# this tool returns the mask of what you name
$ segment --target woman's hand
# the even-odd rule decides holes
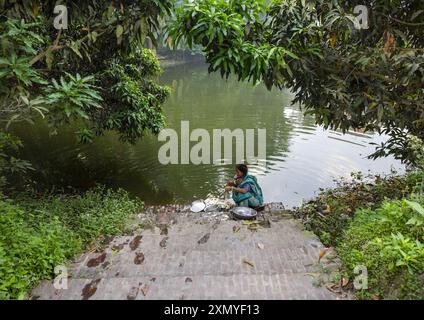
[[[226,186],[225,189],[225,191],[232,191],[233,189],[233,187],[231,186]]]

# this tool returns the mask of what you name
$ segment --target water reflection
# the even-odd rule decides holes
[[[167,70],[161,80],[173,88],[173,94],[165,106],[168,127],[180,132],[182,119],[190,121],[190,129],[204,128],[212,135],[212,129],[267,129],[267,168],[265,172],[254,166],[250,169],[257,174],[265,196],[265,201],[282,201],[289,206],[299,204],[302,199],[310,197],[321,187],[331,186],[335,177],[348,176],[351,171],[389,172],[392,167],[401,171],[402,165],[390,158],[374,162],[364,158],[374,150],[368,142],[379,142],[385,138],[368,134],[352,133],[344,135],[338,132],[327,131],[315,126],[313,118],[303,116],[299,108],[290,104],[291,96],[289,92],[276,90],[269,92],[262,86],[255,86],[233,80],[224,81],[217,75],[208,75],[205,66],[184,65]],[[194,199],[204,198],[211,193],[218,193],[233,174],[233,165],[220,166],[212,165],[161,165],[158,160],[158,151],[161,146],[156,137],[149,136],[135,145],[122,144],[114,134],[109,134],[96,140],[92,145],[77,145],[73,132],[77,130],[71,126],[61,131],[58,136],[49,137],[47,129],[43,122],[31,127],[18,127],[14,130],[22,137],[26,146],[22,156],[34,163],[37,168],[37,178],[46,186],[53,184],[83,188],[91,187],[97,182],[113,187],[122,187],[152,204],[175,202],[188,202]]]

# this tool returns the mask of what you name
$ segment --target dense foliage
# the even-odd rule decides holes
[[[128,229],[128,218],[139,210],[143,204],[138,200],[132,200],[124,190],[116,192],[99,188],[79,196],[57,195],[41,198],[32,193],[28,196],[16,195],[13,200],[5,198],[1,193],[6,181],[5,177],[32,169],[30,164],[15,157],[18,149],[22,146],[21,141],[7,132],[10,125],[18,121],[33,122],[40,117],[47,119],[52,134],[71,121],[79,124],[78,138],[83,142],[91,141],[95,135],[100,135],[107,131],[116,131],[122,140],[134,143],[147,132],[158,133],[165,123],[162,106],[170,92],[168,88],[158,85],[157,78],[162,71],[154,52],[145,48],[146,40],[155,41],[161,18],[170,13],[172,1],[163,0],[117,1],[0,1],[0,299],[24,298],[29,290],[42,279],[52,279],[54,267],[66,262],[102,236],[121,234]],[[57,4],[64,4],[68,10],[68,28],[60,30],[55,28],[54,21],[58,14],[53,11]],[[4,191],[11,195],[11,185]]]
[[[301,207],[295,210],[296,217],[302,219],[306,227],[319,236],[324,245],[330,246],[334,246],[339,244],[346,230],[353,218],[357,210],[363,208],[373,210],[381,206],[385,199],[401,199],[410,195],[414,190],[418,190],[421,186],[424,180],[424,176],[422,172],[415,172],[404,176],[392,175],[384,177],[377,175],[378,176],[365,177],[359,173],[353,174],[353,181],[345,180],[339,180],[337,187],[321,191],[319,197],[306,203]]]
[[[39,114],[48,118],[53,133],[62,125],[75,119],[81,122],[80,140],[88,141],[107,130],[117,131],[124,141],[134,142],[144,134],[146,130],[157,133],[164,124],[161,106],[169,94],[169,89],[158,85],[155,79],[162,71],[154,53],[144,47],[146,39],[155,40],[161,17],[170,13],[172,1],[163,0],[147,1],[108,1],[104,0],[84,1],[61,1],[68,9],[68,28],[57,30],[54,26],[54,21],[58,14],[53,12],[57,1],[0,1],[0,14],[2,18],[0,22],[0,120],[7,124],[13,121],[25,120],[32,121]]]
[[[323,191],[319,197],[294,212],[326,245],[335,247],[341,259],[347,278],[353,279],[355,266],[365,265],[369,272],[369,290],[358,292],[358,297],[423,298],[424,247],[424,201],[422,196],[424,189],[424,10],[422,0],[185,0],[178,5],[168,26],[168,45],[202,48],[211,72],[219,71],[224,78],[234,74],[241,80],[264,82],[267,87],[291,88],[295,95],[294,103],[298,103],[324,127],[342,130],[372,130],[388,134],[390,141],[378,147],[374,157],[392,154],[419,169],[405,176],[376,177],[370,182],[357,175],[354,182],[344,182],[334,189]],[[81,1],[0,0],[0,193],[8,176],[31,169],[30,164],[13,156],[22,143],[5,131],[15,121],[33,122],[38,117],[46,118],[52,134],[71,121],[81,124],[78,133],[79,141],[88,142],[107,131],[116,131],[122,140],[134,143],[147,132],[158,133],[165,123],[162,106],[171,91],[156,82],[161,69],[153,51],[145,48],[146,40],[156,43],[162,19],[171,14],[174,0],[141,0],[135,1],[103,0]],[[25,197],[21,195],[12,200],[0,195],[0,299],[24,298],[29,290],[41,280],[51,278],[54,267],[64,263],[103,235],[114,235],[126,231],[128,218],[143,205],[140,201],[130,199],[125,191],[114,192],[99,188],[80,196]],[[54,26],[54,6],[61,3],[68,7],[69,27],[58,31]],[[366,5],[369,11],[369,29],[356,28],[355,5]]]
[[[424,171],[416,170],[403,176],[393,175],[385,177],[377,176],[372,177],[364,176],[358,173],[353,175],[353,181],[341,180],[336,188],[323,190],[318,197],[293,211],[294,216],[302,220],[307,229],[318,235],[323,244],[329,247],[334,247],[342,263],[342,273],[344,278],[352,280],[357,276],[355,268],[359,266],[366,266],[368,273],[368,289],[355,291],[356,296],[361,299],[380,299],[384,298],[399,299],[424,299],[424,211],[423,207]],[[349,285],[353,290],[353,280]]]
[[[133,200],[129,198],[127,193],[121,190],[116,192],[98,188],[88,192],[82,196],[73,196],[49,197],[36,200],[32,197],[20,198],[18,202],[0,198],[0,300],[25,298],[28,291],[41,280],[51,279],[56,266],[62,265],[100,237],[121,234],[127,230],[129,218],[143,206],[139,200]]]
[[[1,131],[0,132],[0,194],[2,189],[6,184],[6,176],[10,176],[16,174],[25,173],[29,170],[32,170],[32,167],[30,163],[24,160],[16,158],[13,155],[18,149],[22,147],[21,141],[17,138]]]
[[[295,94],[294,104],[299,102],[308,113],[315,115],[316,122],[328,128],[345,130],[373,130],[390,134],[390,140],[377,148],[374,157],[384,156],[390,153],[403,160],[414,163],[413,155],[409,153],[407,135],[412,134],[422,139],[424,135],[424,50],[424,14],[422,0],[369,0],[365,1],[347,0],[276,0],[269,2],[262,0],[257,1],[237,0],[189,0],[180,8],[176,9],[176,16],[169,26],[169,34],[174,43],[202,44],[210,71],[220,71],[223,76],[236,75],[242,80],[263,81],[268,87],[291,88]],[[366,5],[369,13],[369,29],[360,29],[355,26],[357,20],[354,11],[356,5]]]
[[[338,254],[349,277],[355,278],[355,267],[362,265],[368,269],[368,290],[358,290],[356,295],[360,298],[370,298],[374,296],[380,298],[424,299],[424,210],[422,206],[424,202],[422,196],[412,200],[390,201],[384,202],[381,207],[375,210],[365,209],[359,210],[337,249]]]

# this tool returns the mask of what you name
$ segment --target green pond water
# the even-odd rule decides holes
[[[349,177],[352,171],[379,173],[389,173],[392,169],[403,171],[403,165],[391,158],[372,161],[365,158],[375,149],[370,143],[384,141],[385,137],[371,134],[351,133],[344,135],[338,132],[324,130],[314,125],[313,118],[304,116],[299,107],[291,105],[292,94],[287,91],[267,91],[264,87],[238,82],[234,79],[222,80],[218,74],[208,75],[206,65],[195,63],[168,68],[160,81],[172,87],[173,93],[165,107],[168,127],[180,132],[181,121],[190,121],[190,129],[203,128],[212,134],[212,129],[266,129],[266,169],[252,165],[251,172],[256,174],[263,190],[266,202],[282,202],[288,206],[298,206],[303,199],[311,198],[319,189],[334,185],[334,178]],[[157,137],[150,135],[135,145],[121,143],[115,134],[108,134],[89,145],[79,145],[75,138],[76,127],[65,128],[56,136],[49,137],[49,131],[45,124],[40,123],[35,126],[19,126],[13,130],[22,137],[25,145],[22,157],[32,162],[37,169],[36,175],[41,187],[55,185],[65,187],[69,186],[85,189],[100,183],[112,187],[121,187],[140,197],[148,204],[189,203],[196,199],[204,199],[209,195],[218,195],[225,184],[234,174],[234,165],[162,165],[158,159],[158,151],[165,142],[159,142]]]

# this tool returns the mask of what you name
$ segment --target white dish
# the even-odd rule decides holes
[[[204,201],[202,200],[197,200],[192,203],[191,208],[190,207],[191,212],[197,213],[203,211],[206,207],[206,205]]]

